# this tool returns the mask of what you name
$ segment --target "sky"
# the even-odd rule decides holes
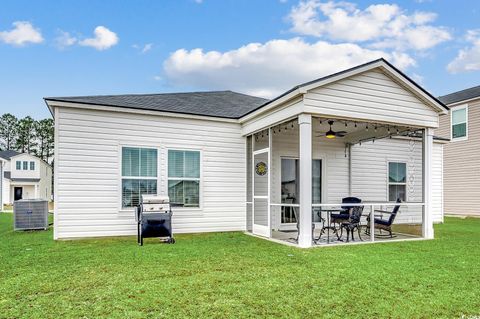
[[[8,112],[20,117],[29,115],[37,119],[50,117],[42,97],[221,90],[231,90],[271,98],[298,84],[379,58],[384,57],[437,97],[480,84],[480,2],[463,0],[349,1],[291,0],[244,0],[80,1],[2,0],[0,7],[0,114]]]

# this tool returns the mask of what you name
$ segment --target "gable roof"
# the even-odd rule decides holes
[[[4,151],[0,151],[0,157],[4,159],[9,160],[13,157],[17,155],[22,154],[18,152],[13,150],[6,150]]]
[[[404,83],[413,93],[422,98],[425,102],[443,112],[448,111],[448,107],[383,58],[380,58],[321,78],[298,85],[273,99],[269,100],[262,98],[231,91],[192,92],[180,93],[146,94],[112,95],[86,96],[56,97],[49,97],[43,98],[50,108],[49,102],[68,102],[80,104],[117,107],[134,109],[215,117],[230,119],[240,119],[252,113],[265,107],[274,105],[286,99],[305,93],[310,86],[321,86],[330,81],[334,81],[371,69],[381,67],[390,74]]]
[[[233,119],[237,119],[264,104],[268,100],[263,98],[252,96],[231,91],[211,91],[209,92],[173,93],[155,94],[141,94],[119,95],[58,97],[48,97],[44,100],[49,101],[70,102],[84,104],[91,104],[103,106],[109,106],[129,108],[144,110],[167,112],[217,117]]]
[[[438,99],[441,101],[445,104],[451,104],[476,98],[480,98],[480,85],[478,86],[469,88],[442,96],[441,95]]]
[[[418,95],[423,95],[423,99],[427,99],[430,104],[435,106],[435,107],[444,111],[448,111],[450,109],[444,103],[423,88],[397,68],[383,58],[380,58],[357,66],[310,81],[304,83],[296,86],[262,105],[258,108],[247,113],[244,116],[257,110],[263,107],[271,104],[286,97],[291,94],[299,94],[304,93],[313,87],[319,87],[328,83],[342,79],[374,68],[381,67],[397,78],[405,81],[403,82],[410,86],[414,94]]]

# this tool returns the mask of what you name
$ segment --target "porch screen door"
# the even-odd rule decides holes
[[[270,212],[269,189],[270,187],[269,182],[270,178],[269,148],[253,152],[253,173],[252,181],[253,185],[253,233],[260,236],[270,237]]]

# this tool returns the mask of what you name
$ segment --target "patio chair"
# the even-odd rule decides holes
[[[350,215],[350,213],[351,209],[355,206],[341,206],[342,210],[338,213],[331,213],[330,216],[330,226],[337,224],[338,224],[341,231],[342,232],[341,224],[349,221]],[[346,197],[342,199],[342,204],[351,204],[360,203],[363,201],[362,200],[356,197]],[[339,238],[341,238],[342,234],[340,234]]]
[[[342,228],[340,229],[345,229],[347,232],[347,242],[351,241],[350,240],[350,235],[351,233],[352,241],[356,240],[354,238],[354,233],[355,229],[358,233],[358,236],[360,240],[362,240],[361,235],[360,229],[361,229],[360,221],[362,216],[364,206],[354,206],[350,211],[350,216],[348,221],[346,222],[342,222],[340,227]]]
[[[383,230],[388,232],[391,239],[392,237],[393,239],[392,226],[393,224],[400,207],[400,205],[395,205],[394,209],[392,211],[378,210],[374,210],[374,213],[386,214],[390,215],[388,219],[383,219],[382,217],[376,218],[374,216],[374,229],[376,229],[380,230],[380,232]],[[367,226],[365,231],[367,235],[368,234],[370,233],[370,216],[368,216],[367,219]],[[396,202],[397,204],[401,203],[401,199],[399,197]],[[376,236],[386,236],[388,235],[384,235],[380,234]]]

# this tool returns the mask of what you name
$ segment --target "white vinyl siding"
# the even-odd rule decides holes
[[[468,140],[456,139],[444,146],[444,192],[445,214],[464,216],[468,215],[475,216],[480,216],[480,155],[479,149],[480,145],[480,99],[476,99],[468,102],[468,131],[467,129]],[[441,127],[434,134],[447,138],[451,138],[451,114],[440,117]],[[452,105],[451,110],[456,109]]]
[[[407,164],[407,200],[410,202],[423,202],[422,177],[423,164],[422,161],[422,141],[411,142],[407,140],[393,139],[383,139],[372,143],[365,143],[360,146],[358,144],[352,147],[352,195],[362,198],[365,201],[372,201],[383,202],[388,200],[388,191],[385,189],[388,184],[387,166],[390,161],[403,162]],[[442,172],[443,162],[443,145],[438,143],[434,143],[433,148],[432,163],[433,167],[432,178],[432,204],[433,218],[434,222],[442,222],[444,213],[443,208],[443,176]],[[409,214],[413,217],[418,218],[421,213],[421,207],[412,207],[402,207],[402,215]]]
[[[419,99],[412,93],[408,91],[390,77],[378,70],[372,70],[310,90],[304,97],[304,102],[307,112],[319,112],[326,116],[330,116],[363,119],[370,121],[378,121],[409,125],[414,125],[438,127],[438,116],[435,110],[425,106],[424,102]]]
[[[57,151],[56,191],[57,229],[56,238],[66,238],[132,235],[136,234],[136,227],[133,209],[121,210],[121,146],[131,146],[158,149],[158,194],[167,195],[168,186],[168,149],[193,149],[201,150],[201,185],[202,199],[200,208],[174,208],[173,228],[175,233],[219,231],[245,231],[245,139],[241,135],[240,124],[214,121],[168,117],[149,115],[67,108],[59,108],[56,115],[57,131]]]

